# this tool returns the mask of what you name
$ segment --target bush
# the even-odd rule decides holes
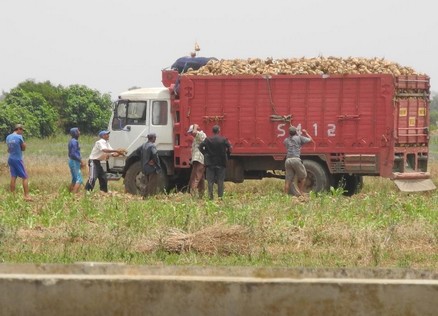
[[[20,84],[0,99],[0,136],[4,138],[12,131],[15,124],[20,123],[25,125],[26,129],[26,135],[41,138],[47,137],[52,135],[58,130],[69,131],[71,127],[79,127],[83,133],[95,133],[99,130],[103,129],[108,125],[108,121],[111,114],[111,100],[109,94],[101,94],[97,91],[82,85],[73,85],[66,88],[61,86],[55,87],[48,81],[39,84],[29,80]]]

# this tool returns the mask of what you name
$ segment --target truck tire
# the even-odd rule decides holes
[[[125,191],[130,194],[137,195],[141,194],[142,190],[143,183],[142,181],[143,175],[142,171],[141,162],[137,161],[130,166],[126,173],[125,178]],[[162,165],[162,171],[160,175],[159,179],[157,183],[157,192],[163,192],[167,187],[167,183],[168,181],[164,164],[160,164]]]
[[[341,187],[344,189],[344,193],[342,193],[346,196],[351,196],[360,192],[363,187],[363,176],[359,175],[358,175],[343,174],[338,177],[337,178],[336,185],[335,185],[337,188]]]
[[[307,172],[307,176],[305,182],[304,188],[304,192],[307,193],[311,191],[316,192],[320,192],[329,190],[330,184],[330,180],[328,172],[321,164],[312,160],[302,160]],[[291,186],[290,194],[297,196],[300,195],[296,187],[296,184]]]

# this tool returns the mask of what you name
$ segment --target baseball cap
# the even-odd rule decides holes
[[[151,132],[151,134],[150,132],[147,136],[148,139],[156,138],[157,137],[156,133]]]
[[[15,131],[19,129],[25,130],[23,125],[21,124],[16,124],[14,128],[14,132]]]
[[[194,129],[194,125],[192,125],[194,124],[190,125],[189,130],[188,128],[187,133],[192,133]]]
[[[106,135],[110,133],[111,132],[107,130],[103,130],[101,131],[100,131],[98,135],[100,136],[98,137],[103,137],[103,135]]]

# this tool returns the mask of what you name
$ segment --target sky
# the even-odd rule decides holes
[[[384,58],[412,68],[431,77],[431,90],[438,92],[438,2],[429,0],[369,0],[365,1],[343,0],[273,0],[269,1],[231,0],[211,1],[191,0],[181,1],[173,0],[157,1],[135,0],[0,0],[0,93],[9,91],[23,81],[31,79],[37,82],[49,81],[54,85],[80,84],[103,93],[110,93],[114,100],[118,94],[132,87],[161,87],[161,70],[169,67],[179,57],[189,55],[197,41],[201,49],[199,56],[223,59],[316,57],[320,56]]]

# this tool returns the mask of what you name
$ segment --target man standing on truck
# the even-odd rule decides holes
[[[218,197],[222,199],[224,191],[224,184],[227,161],[230,156],[232,147],[227,139],[219,134],[220,132],[220,127],[216,124],[212,129],[214,135],[205,139],[199,146],[200,151],[204,156],[204,160],[206,168],[206,176],[208,184],[208,189],[209,199],[213,200],[213,189],[214,183],[217,183],[218,189]]]
[[[200,129],[198,124],[194,124],[189,127],[187,133],[192,135],[194,138],[192,144],[192,160],[191,158],[192,169],[189,184],[190,193],[194,196],[198,192],[200,198],[202,198],[204,194],[205,188],[204,171],[205,173],[204,159],[203,155],[199,149],[199,145],[205,140],[206,134]]]
[[[116,157],[125,154],[120,150],[114,150],[111,146],[109,142],[109,137],[110,131],[104,130],[99,132],[100,139],[96,141],[89,158],[88,164],[90,169],[89,172],[89,178],[84,188],[88,191],[92,191],[94,189],[95,183],[98,178],[99,181],[100,191],[107,193],[108,191],[108,182],[106,173],[101,164],[102,161],[107,161],[110,156]]]
[[[289,136],[284,140],[284,144],[287,150],[287,154],[285,164],[285,169],[286,173],[285,180],[285,185],[284,189],[286,194],[289,194],[291,186],[293,184],[295,176],[297,177],[298,191],[299,195],[303,196],[304,190],[303,192],[305,180],[307,173],[305,168],[300,157],[302,144],[303,145],[309,142],[313,142],[312,138],[304,128],[302,132],[305,136],[298,135],[296,127],[292,126],[289,129]]]

